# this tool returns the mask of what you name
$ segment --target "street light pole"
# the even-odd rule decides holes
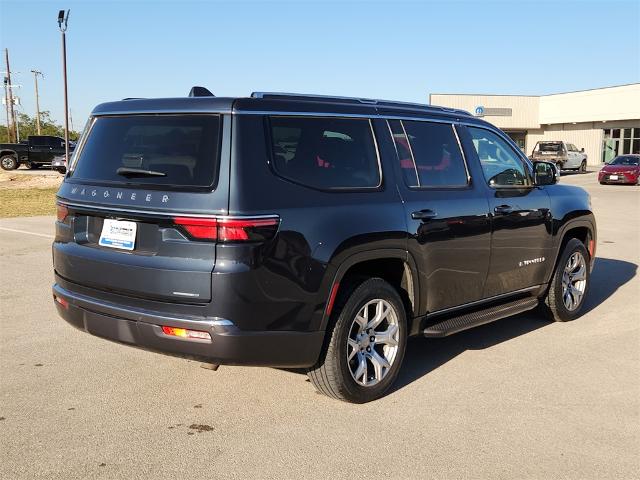
[[[68,105],[67,73],[66,58],[66,31],[70,10],[65,11],[60,9],[58,16],[58,25],[62,35],[62,53],[63,71],[64,93],[64,104],[65,126],[65,154],[66,164],[69,165],[69,128]]]
[[[41,135],[40,115],[39,102],[38,82],[37,77],[39,75],[44,78],[44,76],[41,71],[35,70],[30,70],[34,75],[35,84],[35,88],[36,108],[37,112],[36,119],[37,135]]]

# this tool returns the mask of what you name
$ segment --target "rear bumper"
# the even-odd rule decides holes
[[[607,174],[599,173],[598,177],[599,183],[620,184],[636,184],[638,181],[638,176],[631,174],[632,175],[622,173],[618,174]],[[614,180],[609,177],[612,175],[617,175],[618,178]]]
[[[124,308],[114,304],[72,292],[54,283],[53,296],[63,300],[55,302],[59,315],[71,325],[83,331],[102,338],[151,351],[215,364],[264,366],[298,368],[313,366],[318,359],[324,338],[324,332],[270,331],[244,331],[239,329],[228,320],[217,318],[177,318],[153,312]],[[212,340],[185,339],[166,335],[161,330],[162,325],[195,330],[208,331]]]

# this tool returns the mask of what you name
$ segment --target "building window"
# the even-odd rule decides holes
[[[640,154],[640,125],[628,128],[603,129],[602,161],[607,164],[618,155],[631,154]]]

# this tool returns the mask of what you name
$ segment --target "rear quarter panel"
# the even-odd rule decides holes
[[[234,116],[230,180],[229,215],[279,215],[281,219],[280,230],[272,244],[253,250],[231,245],[218,247],[216,271],[214,277],[214,301],[217,315],[230,319],[241,298],[249,296],[254,300],[252,308],[260,316],[247,311],[239,317],[254,316],[249,324],[241,327],[255,329],[319,330],[330,289],[340,265],[352,256],[365,251],[392,249],[406,251],[406,225],[402,207],[391,169],[382,164],[383,185],[378,189],[363,191],[323,191],[299,185],[276,175],[271,168],[265,117],[261,115],[242,114]]]

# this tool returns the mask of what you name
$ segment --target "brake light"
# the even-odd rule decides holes
[[[174,336],[182,338],[198,339],[205,340],[211,340],[211,336],[208,332],[167,326],[161,326],[163,333],[170,336]]]
[[[270,239],[274,237],[279,225],[279,218],[274,216],[265,218],[245,217],[241,218],[227,217],[198,218],[190,217],[178,217],[174,218],[174,224],[181,226],[193,239],[226,242],[261,241]]]
[[[58,203],[56,207],[57,220],[60,222],[64,222],[66,218],[68,215],[68,209],[65,205]]]

